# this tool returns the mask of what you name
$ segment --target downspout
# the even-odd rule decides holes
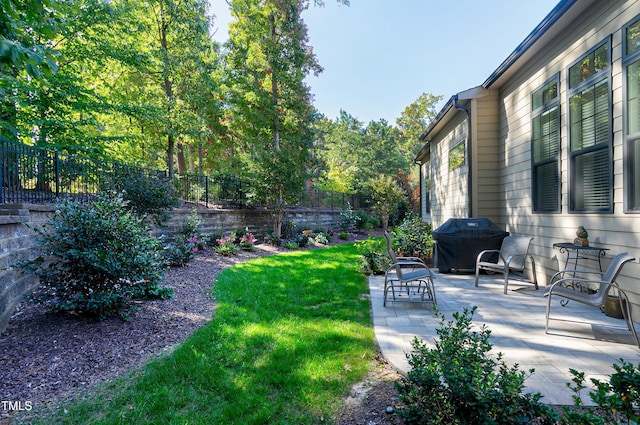
[[[426,184],[423,180],[422,169],[422,163],[419,162],[415,160],[414,161],[415,164],[418,164],[419,184],[419,200],[420,198],[419,207],[419,214],[422,220],[424,221],[425,217],[423,215],[423,211],[427,210],[426,209],[425,207],[423,210],[423,203],[429,202],[427,201],[429,200],[424,200],[423,197],[423,184]],[[426,194],[427,193],[429,192],[425,190]]]
[[[466,155],[468,159],[467,165],[468,175],[468,179],[467,185],[469,207],[468,218],[473,218],[473,204],[474,202],[472,188],[472,175],[472,140],[471,111],[469,107],[459,103],[458,100],[458,96],[457,94],[453,96],[453,104],[455,108],[465,111],[467,118],[467,132]]]

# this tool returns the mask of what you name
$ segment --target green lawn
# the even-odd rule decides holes
[[[97,424],[299,424],[332,423],[334,414],[341,408],[341,398],[347,395],[352,385],[362,379],[370,369],[375,353],[366,279],[356,271],[357,252],[353,243],[319,250],[301,251],[257,259],[226,270],[218,276],[214,291],[218,305],[213,320],[195,333],[169,356],[153,362],[123,379],[99,389],[85,400],[66,405],[52,417],[42,418],[42,423]]]

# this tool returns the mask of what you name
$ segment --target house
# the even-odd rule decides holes
[[[579,225],[588,229],[590,243],[608,248],[601,264],[606,268],[608,258],[625,251],[640,259],[640,0],[562,0],[500,66],[480,85],[452,96],[421,136],[424,146],[415,159],[421,170],[421,215],[435,229],[449,218],[486,217],[512,234],[534,236],[532,252],[535,257],[539,281],[547,284],[553,272],[564,267],[566,255],[553,248],[554,243],[574,240]],[[624,268],[618,283],[630,292],[634,304],[640,305],[640,264],[637,260]],[[635,308],[634,317],[640,321],[640,308]],[[585,261],[589,266],[598,267],[598,263]]]

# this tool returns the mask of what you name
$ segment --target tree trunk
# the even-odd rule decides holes
[[[173,85],[169,74],[168,73],[169,68],[167,33],[168,24],[165,19],[165,14],[161,4],[161,10],[160,43],[164,53],[164,69],[163,86],[167,103],[167,116],[166,118],[168,122],[167,129],[167,166],[169,174],[169,179],[173,180],[174,174],[174,167],[173,163],[174,155],[174,148],[173,125],[171,117],[173,108],[172,108],[174,99],[173,90]]]
[[[278,103],[279,100],[278,95],[278,89],[276,72],[275,67],[275,61],[272,61],[271,66],[271,93],[273,105],[273,138],[275,152],[280,150],[279,118]],[[276,40],[276,36],[275,17],[271,14],[270,20],[271,34],[272,41],[275,45]]]
[[[173,137],[171,133],[170,132],[167,136],[167,146],[168,144],[167,153],[167,166],[169,174],[169,179],[173,181],[174,175],[174,167],[173,163],[174,151],[174,142]]]
[[[186,171],[186,166],[184,150],[184,146],[182,143],[178,143],[177,159],[178,173],[183,175]]]

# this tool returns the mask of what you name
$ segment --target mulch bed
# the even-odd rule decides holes
[[[194,331],[208,322],[215,312],[215,300],[211,293],[211,286],[220,271],[235,264],[254,258],[287,250],[262,244],[253,252],[242,251],[236,256],[222,257],[210,249],[199,254],[186,267],[169,269],[162,284],[174,288],[174,296],[170,301],[141,301],[128,322],[114,317],[102,321],[73,315],[47,312],[43,306],[26,302],[22,304],[11,319],[7,328],[0,336],[0,400],[20,403],[22,407],[31,406],[30,415],[56,408],[61,402],[71,399],[81,391],[89,389],[99,383],[110,381],[146,363],[156,357],[167,353],[183,341]],[[3,403],[0,407],[0,424],[11,424],[14,412],[9,410]],[[359,419],[353,418],[356,406],[341,413],[343,424],[358,423]],[[377,381],[389,383],[388,377],[394,373],[382,362]],[[368,238],[366,234],[352,234],[348,241],[334,241],[332,245]],[[370,381],[360,401],[372,400],[372,386]],[[383,406],[371,408],[364,406],[365,410],[377,417]],[[393,388],[389,388],[381,398],[393,397]],[[399,422],[382,422],[378,419],[378,424]]]

